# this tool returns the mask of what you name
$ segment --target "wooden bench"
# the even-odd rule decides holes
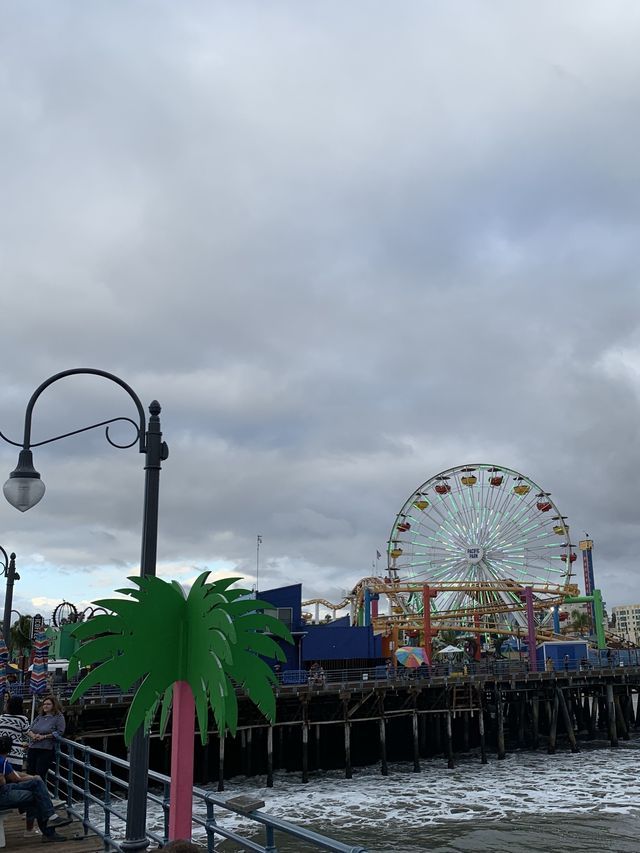
[[[7,817],[14,811],[15,811],[15,807],[0,807],[0,848],[4,848],[6,845],[6,839],[5,832],[4,823]]]

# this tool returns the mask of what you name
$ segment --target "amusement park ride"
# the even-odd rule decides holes
[[[442,631],[456,632],[461,642],[468,640],[476,658],[489,636],[523,638],[533,650],[538,642],[567,638],[561,631],[561,606],[572,603],[588,604],[594,641],[598,648],[606,647],[602,596],[594,587],[591,540],[580,541],[585,577],[585,595],[580,597],[573,570],[577,555],[566,520],[547,492],[529,478],[509,468],[486,464],[453,467],[427,480],[408,497],[394,520],[388,544],[388,567],[386,577],[364,577],[339,605],[318,598],[302,603],[322,605],[334,611],[350,606],[352,624],[372,625],[375,632],[385,636],[389,651],[417,637],[431,659],[432,640]],[[384,597],[387,607],[379,607]]]

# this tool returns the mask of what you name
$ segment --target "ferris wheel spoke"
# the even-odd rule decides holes
[[[441,532],[450,536],[452,541],[456,542],[462,548],[464,540],[462,532],[451,527],[453,527],[452,519],[446,518],[439,508],[434,505],[434,512],[440,517],[441,523]]]
[[[474,541],[477,535],[474,526],[474,518],[472,508],[468,506],[468,498],[471,498],[472,487],[465,486],[457,482],[456,485],[456,490],[458,494],[458,498],[461,508],[461,516],[464,520],[466,536],[469,540]]]
[[[494,506],[495,502],[498,498],[495,487],[488,486],[483,476],[479,499],[481,514],[479,529],[479,542],[486,542],[495,519]]]
[[[450,510],[452,521],[458,533],[459,540],[462,544],[467,540],[468,536],[469,521],[465,514],[459,494],[457,502],[454,493],[448,493],[444,498],[443,502],[453,508],[453,512]]]
[[[439,529],[435,527],[417,531],[417,535],[430,541],[436,541],[448,544],[449,547],[461,548],[459,537],[447,526],[443,525]]]
[[[512,516],[508,517],[507,525],[504,529],[504,533],[507,537],[513,535],[512,531],[518,531],[523,525],[523,520],[530,516],[533,517],[533,511],[535,507],[536,497],[532,501],[525,500],[520,507],[517,507],[516,510]]]

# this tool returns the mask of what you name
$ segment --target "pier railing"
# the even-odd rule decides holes
[[[431,681],[483,677],[487,678],[522,677],[531,671],[524,651],[519,658],[501,659],[484,659],[480,661],[437,661],[430,667],[406,668],[402,666],[391,666],[381,665],[365,668],[327,669],[319,673],[304,669],[283,671],[277,675],[280,688],[307,686],[311,688],[333,690],[342,686],[366,683],[402,685],[419,681]],[[592,654],[588,659],[572,660],[555,665],[549,672],[559,675],[634,667],[640,666],[640,649],[619,650]],[[130,700],[135,690],[123,691],[116,685],[99,685],[89,690],[78,700],[80,704],[111,704]],[[72,681],[54,683],[53,691],[62,700],[69,699],[78,679]],[[14,684],[11,688],[11,693],[31,700],[31,694],[27,685]],[[537,672],[545,672],[544,666],[540,666]],[[242,694],[242,688],[237,691]]]
[[[54,796],[64,801],[68,812],[81,822],[86,834],[90,831],[101,837],[105,850],[121,851],[126,821],[126,803],[130,765],[127,761],[67,739],[60,739],[54,768],[50,772],[49,782],[53,784]],[[298,839],[300,851],[324,850],[333,853],[366,853],[364,848],[343,843],[262,812],[264,802],[241,797],[228,799],[199,787],[193,787],[194,813],[193,817],[194,841],[201,841],[210,853],[214,853],[216,843],[222,839],[231,840],[239,849],[259,853],[278,853],[278,835]],[[150,770],[149,779],[147,836],[161,846],[167,842],[169,822],[170,778]]]

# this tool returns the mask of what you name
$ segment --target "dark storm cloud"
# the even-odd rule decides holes
[[[404,499],[423,481],[444,468],[470,461],[492,461],[523,471],[552,493],[577,535],[587,528],[596,542],[596,570],[610,604],[638,597],[637,537],[638,307],[638,132],[640,11],[634,4],[567,3],[466,5],[463,16],[446,4],[279,4],[195,4],[62,4],[3,9],[0,136],[0,254],[3,278],[2,403],[0,429],[18,439],[24,405],[34,387],[52,372],[80,364],[115,371],[133,386],[145,403],[160,398],[171,455],[162,473],[160,557],[169,567],[232,564],[253,575],[257,532],[264,536],[263,555],[270,582],[303,579],[306,593],[335,598],[370,568]],[[113,451],[100,435],[86,434],[36,452],[48,493],[40,506],[23,517],[4,507],[2,543],[64,571],[87,568],[97,577],[107,566],[137,568],[141,520],[142,460],[135,451]],[[38,440],[116,415],[136,416],[124,393],[95,379],[73,378],[46,392],[36,408]],[[15,453],[0,449],[6,471],[14,467]]]

